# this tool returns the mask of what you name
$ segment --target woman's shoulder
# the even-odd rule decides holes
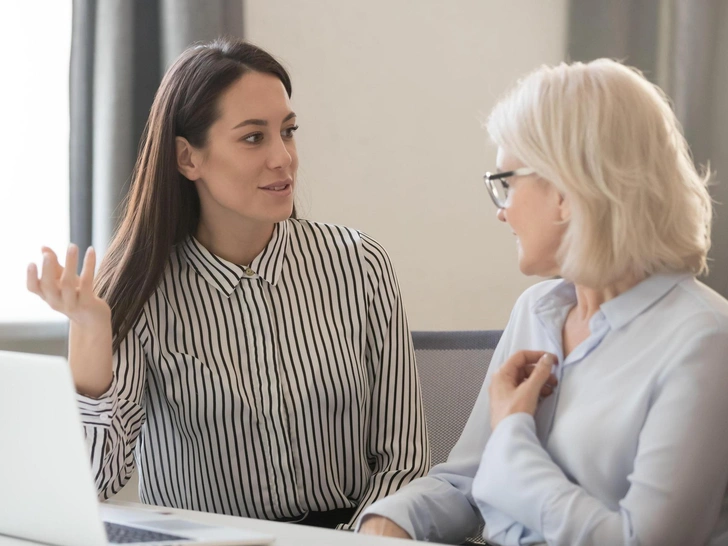
[[[383,252],[384,250],[381,244],[364,232],[358,229],[341,225],[304,219],[289,219],[287,222],[292,237],[297,238],[305,237],[310,240],[314,240],[322,245],[341,247],[349,247],[353,246],[378,249]]]
[[[515,305],[516,308],[525,307],[531,308],[536,305],[540,300],[560,287],[568,284],[563,279],[558,278],[540,281],[527,288],[518,298]]]
[[[315,235],[333,233],[360,234],[359,230],[349,227],[331,223],[299,218],[291,218],[286,221],[291,231],[303,233],[309,233]]]
[[[289,251],[306,253],[313,251],[325,256],[325,260],[335,262],[340,268],[359,271],[372,278],[392,277],[394,269],[391,258],[384,247],[376,240],[361,230],[341,225],[298,219],[288,219],[290,238]]]
[[[699,328],[713,327],[728,333],[728,300],[715,291],[692,276],[687,276],[676,284],[676,290],[671,291],[670,295],[662,301],[660,312],[676,317],[680,317],[681,321]]]

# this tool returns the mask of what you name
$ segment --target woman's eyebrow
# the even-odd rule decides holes
[[[241,122],[232,128],[232,130],[248,125],[265,126],[269,125],[267,120],[252,118],[253,119],[248,119]],[[297,116],[296,115],[295,112],[290,112],[283,120],[284,123],[289,120]]]

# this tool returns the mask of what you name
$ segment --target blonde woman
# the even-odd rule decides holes
[[[528,275],[563,277],[535,285],[522,295],[515,306],[470,419],[448,461],[394,495],[371,506],[362,517],[361,532],[457,543],[477,532],[482,517],[486,539],[500,545],[688,545],[728,543],[728,435],[725,430],[728,409],[728,302],[695,279],[705,271],[710,238],[711,202],[706,188],[707,176],[697,173],[681,130],[664,94],[634,69],[605,59],[542,68],[527,76],[493,110],[486,127],[498,148],[497,171],[484,176],[500,220],[508,224],[517,239],[520,271]]]

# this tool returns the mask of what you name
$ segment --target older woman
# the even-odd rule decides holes
[[[498,147],[497,172],[484,177],[501,219],[517,237],[520,270],[527,275],[563,277],[535,285],[521,296],[513,311],[468,424],[448,461],[392,496],[373,505],[363,514],[361,532],[453,542],[477,533],[481,517],[485,523],[484,537],[498,544],[601,545],[727,544],[728,538],[728,433],[728,302],[694,278],[705,271],[710,238],[711,204],[706,188],[707,176],[697,173],[677,121],[664,94],[637,71],[606,59],[539,69],[525,78],[491,113],[487,130]]]

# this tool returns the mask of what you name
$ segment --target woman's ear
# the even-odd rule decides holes
[[[175,138],[177,168],[184,177],[191,181],[197,181],[200,177],[201,154],[183,137],[178,137]]]

